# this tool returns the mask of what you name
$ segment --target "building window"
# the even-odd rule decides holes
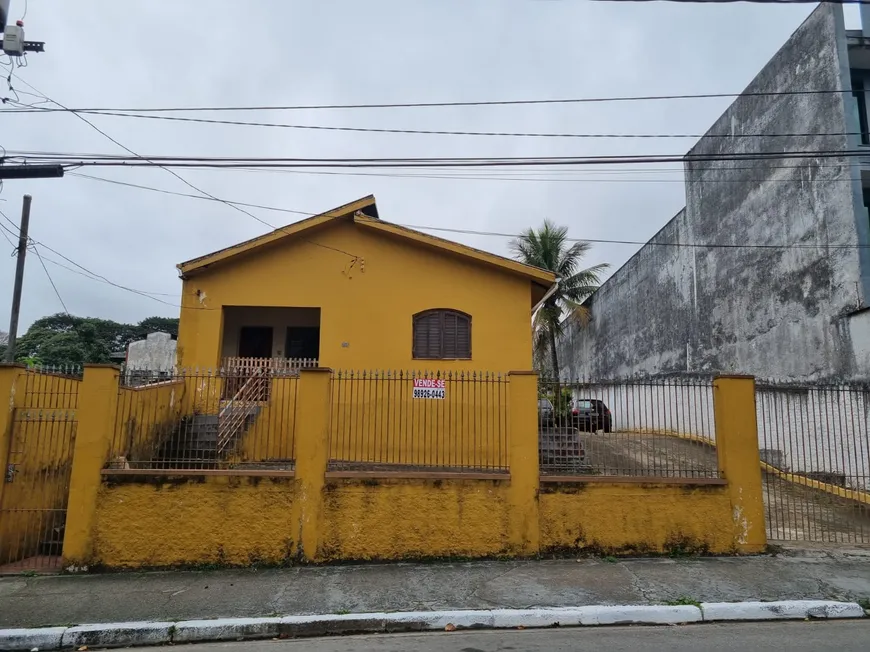
[[[857,102],[861,138],[861,142],[864,146],[870,144],[870,128],[868,128],[868,122],[867,105],[865,91],[865,78],[853,75],[851,81],[852,82],[853,96]]]
[[[455,310],[443,309],[426,310],[413,316],[413,347],[412,354],[414,359],[471,359],[471,316]]]

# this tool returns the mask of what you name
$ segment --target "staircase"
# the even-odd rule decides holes
[[[261,402],[268,394],[270,378],[258,369],[243,384],[231,399],[223,401],[218,414],[197,414],[185,417],[179,422],[169,440],[161,447],[157,460],[168,468],[214,468],[232,452],[243,436],[254,423],[261,410]]]

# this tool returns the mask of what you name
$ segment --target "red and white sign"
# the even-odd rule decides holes
[[[413,381],[413,399],[444,399],[446,392],[446,382],[442,379],[416,378]]]

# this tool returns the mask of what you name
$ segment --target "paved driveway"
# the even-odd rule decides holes
[[[762,475],[768,535],[770,540],[827,542],[836,543],[870,543],[870,507],[814,489],[795,484],[759,470]],[[649,475],[669,477],[716,477],[717,465],[716,450],[709,445],[660,434],[643,434],[619,432],[606,434],[600,432],[582,434],[586,453],[586,464],[582,472],[598,475]]]

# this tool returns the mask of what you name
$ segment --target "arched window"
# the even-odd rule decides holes
[[[471,316],[462,312],[446,309],[434,309],[417,313],[413,318],[413,349],[412,354],[414,359],[471,359]]]

